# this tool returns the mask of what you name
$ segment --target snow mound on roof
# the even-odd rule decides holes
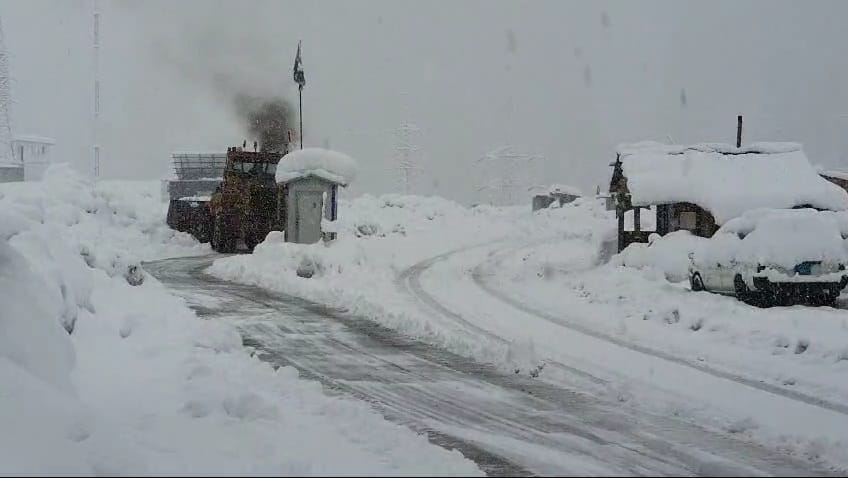
[[[296,150],[287,154],[280,160],[276,173],[276,182],[287,182],[309,176],[314,176],[344,185],[350,184],[356,176],[357,165],[355,160],[343,153],[320,148],[307,148],[300,150]]]
[[[706,144],[685,147],[646,142],[622,147],[622,165],[633,204],[639,206],[679,202],[690,202],[709,210],[720,225],[748,210],[759,208],[791,208],[796,206],[809,205],[820,209],[839,210],[848,209],[848,193],[821,177],[810,164],[806,156],[796,143],[756,143],[740,149],[726,145]]]

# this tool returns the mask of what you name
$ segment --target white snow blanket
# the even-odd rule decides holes
[[[300,150],[295,150],[285,155],[280,161],[276,171],[276,182],[281,183],[289,182],[295,179],[311,176],[317,177],[346,186],[352,182],[356,176],[357,166],[356,161],[344,153],[320,148],[307,148]]]
[[[338,307],[452,351],[522,373],[548,360],[557,360],[610,380],[603,397],[631,406],[699,420],[747,440],[765,441],[797,455],[824,456],[848,464],[846,418],[812,407],[801,413],[786,411],[800,404],[726,380],[672,367],[668,362],[616,346],[512,307],[492,297],[476,284],[475,272],[494,287],[560,320],[730,374],[844,403],[848,398],[848,383],[843,379],[848,368],[848,321],[843,310],[801,307],[758,309],[727,297],[689,292],[686,283],[669,282],[662,268],[680,271],[676,280],[685,281],[690,245],[705,241],[682,231],[630,249],[604,265],[603,250],[615,241],[615,212],[606,211],[602,200],[582,198],[560,208],[530,212],[525,208],[464,207],[443,199],[388,195],[340,202],[339,239],[328,244],[301,245],[284,243],[278,235],[272,235],[251,254],[218,259],[210,270],[214,275],[295,294]],[[424,259],[433,264],[419,277],[421,286],[443,306],[479,329],[425,306],[398,285],[400,274]],[[311,279],[297,277],[296,270],[304,261],[313,264],[315,273]],[[541,373],[548,381],[561,379],[549,366]],[[459,249],[457,255],[440,256]],[[562,379],[573,384],[573,375]]]
[[[821,177],[811,165],[799,145],[792,143],[757,143],[738,149],[729,145],[715,144],[703,144],[691,146],[679,146],[645,142],[618,147],[633,204],[639,206],[680,202],[694,203],[711,212],[719,225],[749,210],[759,208],[789,208],[806,205],[822,209],[837,210],[848,210],[848,193]]]
[[[275,369],[244,351],[240,336],[231,324],[198,319],[182,300],[174,297],[152,276],[133,288],[122,274],[139,260],[210,252],[187,235],[172,231],[163,223],[167,204],[160,201],[156,182],[101,181],[95,186],[65,167],[52,167],[43,182],[0,184],[0,474],[7,475],[446,475],[481,475],[476,466],[458,453],[432,446],[426,438],[389,422],[362,402],[326,396],[318,383],[300,379],[295,368]]]

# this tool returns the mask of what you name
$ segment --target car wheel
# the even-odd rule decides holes
[[[706,290],[700,273],[696,272],[690,278],[690,286],[691,290],[697,292]]]
[[[734,278],[734,287],[736,296],[738,300],[751,304],[752,302],[753,296],[750,290],[741,275],[742,274],[736,274]]]

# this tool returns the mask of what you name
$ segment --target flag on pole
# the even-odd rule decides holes
[[[301,43],[299,40],[297,52],[294,64],[293,73],[293,77],[295,82],[299,85],[299,89],[302,90],[305,85],[305,76],[302,63],[301,54]]]

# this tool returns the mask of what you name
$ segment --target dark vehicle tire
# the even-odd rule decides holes
[[[690,286],[691,290],[695,292],[706,291],[703,281],[702,277],[701,277],[700,273],[696,272],[690,278]]]
[[[814,306],[835,306],[836,301],[840,293],[836,293],[828,292],[830,293],[821,292],[811,295],[810,298],[809,303]]]
[[[213,225],[210,217],[204,217],[199,218],[198,222],[194,226],[194,230],[193,228],[192,235],[201,243],[206,243],[211,241],[212,237],[212,233]]]
[[[750,290],[742,277],[742,274],[737,274],[733,279],[733,287],[736,291],[736,298],[749,305],[760,307],[771,307],[777,299],[771,292],[763,290],[755,291]]]
[[[216,215],[214,221],[214,227],[212,235],[212,246],[214,251],[221,253],[233,253],[236,249],[236,240],[233,228],[231,227],[231,223],[223,215]]]

